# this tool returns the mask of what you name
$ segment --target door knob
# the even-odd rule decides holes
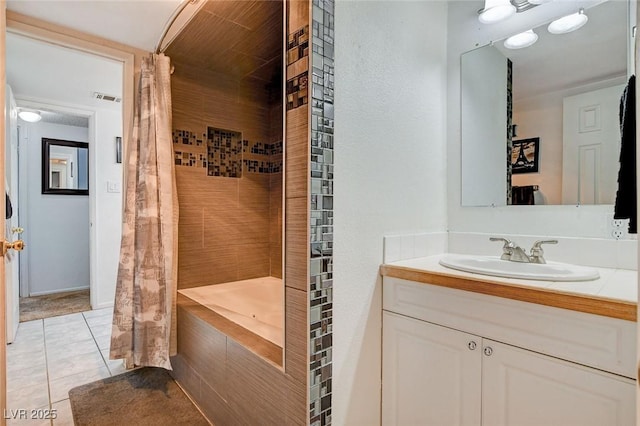
[[[12,227],[11,230],[11,232],[16,234],[20,234],[24,232],[24,229],[21,227]]]
[[[20,240],[12,241],[14,242],[9,242],[5,240],[4,242],[3,240],[3,249],[2,251],[4,256],[8,251],[10,249],[12,249],[16,251],[21,251],[23,250],[25,246],[24,241]]]

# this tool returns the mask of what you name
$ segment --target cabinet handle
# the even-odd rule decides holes
[[[476,342],[474,341],[470,341],[468,344],[468,348],[471,350],[475,350],[477,346]]]
[[[486,356],[491,356],[493,352],[493,350],[492,348],[487,346],[487,347],[484,348],[484,351],[483,351]]]

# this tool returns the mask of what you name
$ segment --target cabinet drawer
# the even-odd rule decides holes
[[[449,327],[495,340],[635,379],[636,322],[628,321],[518,301],[388,277],[383,277],[383,309]]]

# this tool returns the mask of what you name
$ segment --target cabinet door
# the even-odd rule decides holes
[[[479,337],[388,312],[383,312],[383,325],[382,424],[403,426],[420,425],[480,425],[481,413],[481,341]]]
[[[495,426],[505,425],[534,426],[546,425],[579,426],[597,425],[602,426],[623,426],[635,424],[635,381],[583,366],[488,340],[484,340],[482,371],[483,424]]]

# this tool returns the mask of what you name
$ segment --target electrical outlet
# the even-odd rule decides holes
[[[625,226],[625,222],[628,220],[622,219],[613,219],[611,223],[613,228],[616,229],[621,229]]]
[[[624,235],[624,231],[621,229],[614,229],[611,234],[616,240],[618,240],[622,239]]]

